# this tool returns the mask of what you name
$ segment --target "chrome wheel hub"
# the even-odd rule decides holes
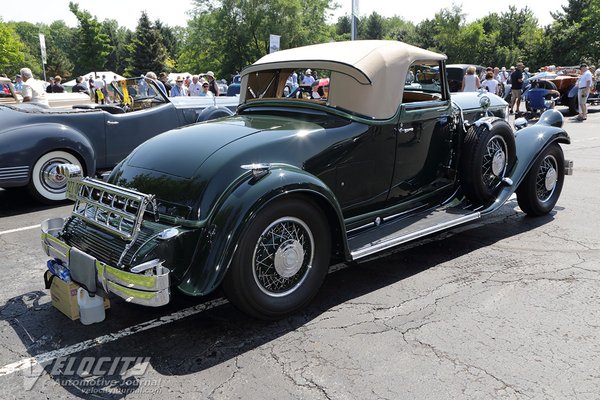
[[[494,155],[492,163],[492,171],[494,175],[499,176],[503,172],[506,162],[506,156],[503,150],[498,150]]]
[[[279,247],[275,253],[274,260],[274,266],[277,273],[285,278],[289,278],[295,275],[301,269],[304,258],[304,251],[300,242],[296,240],[288,240]]]
[[[546,173],[545,182],[545,186],[546,190],[551,191],[555,186],[558,179],[557,171],[553,168],[551,167]]]
[[[493,188],[498,185],[506,173],[507,165],[507,145],[503,138],[499,135],[496,135],[490,139],[486,146],[482,161],[482,175],[483,183],[489,188]]]
[[[67,182],[66,176],[56,172],[56,167],[61,164],[63,164],[68,161],[62,160],[51,160],[44,164],[40,171],[41,178],[41,182],[48,190],[53,191],[59,190],[64,188]]]
[[[545,202],[549,200],[554,193],[558,180],[558,162],[552,155],[548,155],[541,163],[536,176],[536,195],[540,201]]]
[[[315,245],[311,230],[303,221],[295,217],[283,217],[273,222],[266,228],[258,239],[254,249],[252,264],[252,270],[255,282],[262,292],[273,297],[282,297],[290,294],[299,288],[304,282],[311,270]]]

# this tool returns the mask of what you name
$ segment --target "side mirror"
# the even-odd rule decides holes
[[[520,130],[528,126],[528,122],[526,118],[522,117],[515,119],[514,125],[516,130]]]

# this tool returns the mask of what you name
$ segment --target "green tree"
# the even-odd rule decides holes
[[[411,44],[415,43],[416,39],[415,35],[416,29],[415,25],[411,22],[406,21],[402,18],[397,16],[392,17],[383,19],[384,35],[384,39],[396,40]]]
[[[75,72],[77,75],[93,71],[99,71],[105,68],[107,57],[112,52],[112,47],[110,44],[108,35],[102,32],[102,25],[88,11],[80,10],[78,3],[70,2],[68,7],[78,20],[76,54],[75,65]]]
[[[71,60],[75,59],[73,50],[75,41],[75,28],[70,28],[61,20],[52,22],[48,28],[44,29],[46,42],[47,56],[46,72],[48,76],[60,75],[62,77],[67,79],[71,77],[74,66]]]
[[[182,44],[180,38],[184,36],[185,31],[179,27],[172,27],[163,24],[160,20],[156,20],[154,24],[156,29],[159,31],[167,57],[165,61],[165,69],[169,71],[176,67],[176,61],[179,57],[181,45]]]
[[[23,53],[24,47],[17,33],[8,25],[4,23],[0,20],[0,72],[6,73],[9,76],[16,74],[18,70],[22,67],[25,59]]]
[[[351,40],[351,17],[347,15],[343,16],[339,17],[337,21],[334,26],[334,34],[333,38],[337,41]]]
[[[555,63],[561,65],[573,65],[585,61],[592,63],[596,63],[600,62],[600,41],[598,38],[598,28],[600,25],[600,3],[596,0],[569,0],[567,5],[562,7],[562,11],[552,14],[555,20],[548,32],[552,39],[551,49],[553,58]]]
[[[132,39],[132,33],[129,29],[120,26],[116,20],[104,20],[102,23],[102,32],[108,36],[111,47],[110,52],[107,56],[106,61],[105,68],[119,74],[123,74],[127,66],[130,55],[129,45]]]
[[[326,23],[327,10],[331,9],[328,0],[195,0],[196,7],[188,24],[187,41],[184,46],[178,63],[181,68],[193,71],[204,71],[210,68],[221,76],[235,73],[269,52],[269,34],[281,35],[281,49],[323,42],[330,40],[332,30]]]
[[[27,22],[9,22],[8,26],[12,28],[18,35],[23,46],[23,65],[20,67],[26,67],[30,68],[36,77],[43,77],[39,39],[40,27],[37,25]]]
[[[148,71],[152,71],[158,74],[165,69],[165,65],[167,57],[166,52],[160,32],[150,21],[146,12],[143,12],[138,22],[131,46],[132,52],[130,63],[126,71],[130,76],[137,76],[145,74]]]
[[[364,22],[364,27],[361,39],[380,40],[384,38],[384,26],[383,17],[376,12],[374,12],[368,16]]]

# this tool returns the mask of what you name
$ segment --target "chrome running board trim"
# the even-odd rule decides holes
[[[357,260],[388,249],[407,242],[456,226],[481,218],[480,212],[475,212],[444,222],[435,224],[424,229],[413,231],[403,235],[371,244],[371,245],[363,247],[351,252],[352,260]]]

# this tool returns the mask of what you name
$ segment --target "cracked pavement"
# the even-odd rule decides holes
[[[31,389],[25,390],[26,371],[0,376],[3,392],[0,397],[13,399],[68,398],[151,399],[157,395],[170,399],[393,399],[600,399],[600,291],[600,234],[600,110],[594,106],[586,123],[565,122],[574,144],[563,147],[566,157],[575,161],[574,175],[567,177],[557,208],[547,217],[529,218],[521,213],[515,200],[509,201],[499,212],[472,225],[426,239],[381,258],[330,273],[314,302],[299,314],[278,322],[255,321],[227,303],[176,321],[74,354],[78,360],[88,357],[150,357],[149,367],[143,376],[102,387],[106,392],[92,396],[79,387],[65,384],[61,375],[50,376],[51,366],[47,366]],[[168,307],[149,309],[114,300],[104,323],[87,326],[69,320],[52,307],[42,279],[46,258],[40,247],[38,229],[0,235],[4,259],[0,266],[0,366],[97,337],[207,301],[179,296]],[[0,232],[37,224],[44,218],[69,214],[70,206],[43,208],[16,193],[0,190]],[[157,393],[144,393],[144,381],[158,381]],[[127,394],[126,387],[137,389]]]

